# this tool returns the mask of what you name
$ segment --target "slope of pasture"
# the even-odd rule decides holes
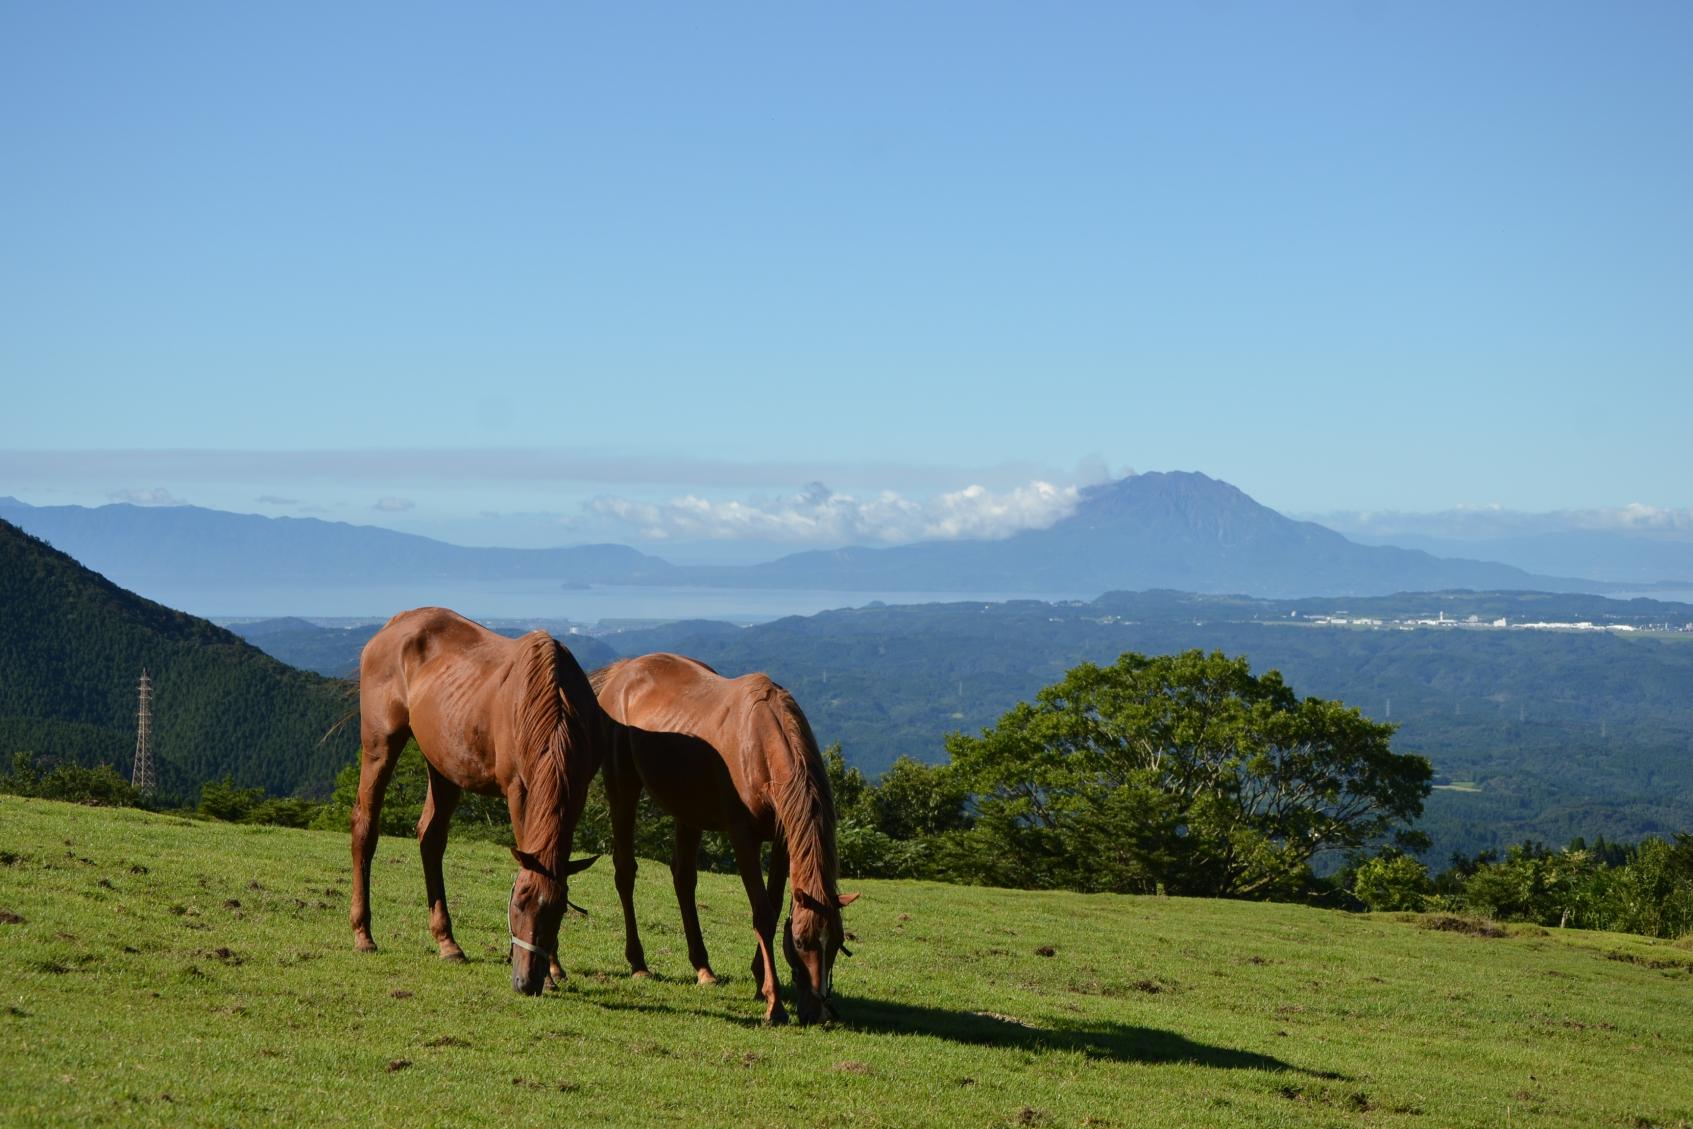
[[[216,1124],[1140,1125],[1669,1126],[1693,1122],[1693,1046],[1684,1024],[1693,1004],[1693,949],[1614,935],[1517,930],[1498,938],[1420,928],[1418,919],[1354,916],[1293,906],[990,890],[869,881],[847,916],[857,955],[837,969],[844,1023],[831,1029],[761,1029],[745,966],[750,952],[744,896],[734,878],[701,875],[703,920],[723,986],[692,984],[664,866],[645,864],[637,894],[654,980],[628,979],[609,865],[594,866],[571,890],[593,915],[565,923],[566,987],[531,1000],[510,992],[503,919],[512,863],[500,848],[469,842],[450,847],[446,873],[467,965],[440,963],[427,933],[415,847],[386,841],[374,867],[376,955],[353,953],[346,920],[348,847],[340,834],[233,826],[0,797],[0,1123],[209,1125]]]

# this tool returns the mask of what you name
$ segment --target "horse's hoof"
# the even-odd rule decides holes
[[[373,940],[367,937],[355,938],[355,950],[362,953],[373,953],[377,951],[377,947]]]
[[[785,1010],[779,1008],[767,1014],[763,1022],[767,1026],[781,1026],[789,1024],[789,1018]]]
[[[709,968],[697,970],[697,982],[701,985],[709,985],[714,986],[718,984],[719,980]]]
[[[440,959],[447,962],[456,963],[466,963],[467,959],[462,949],[455,946],[450,949],[443,949],[440,953]]]
[[[631,973],[632,978],[642,980],[649,979],[651,975],[648,969],[645,968],[633,969]]]

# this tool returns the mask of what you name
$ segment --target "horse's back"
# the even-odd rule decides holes
[[[602,708],[617,721],[631,728],[627,751],[646,786],[661,807],[694,826],[719,830],[722,794],[712,803],[712,795],[726,788],[763,829],[773,815],[767,791],[771,775],[769,742],[781,740],[777,715],[762,706],[788,696],[763,673],[726,678],[702,662],[685,656],[661,652],[620,661],[595,673],[592,679]],[[701,786],[710,779],[719,785],[702,795]]]
[[[621,723],[645,729],[684,733],[716,743],[728,741],[736,735],[726,727],[738,724],[748,708],[780,688],[761,672],[728,679],[697,659],[669,652],[658,652],[616,662],[596,673],[592,680],[602,707]]]

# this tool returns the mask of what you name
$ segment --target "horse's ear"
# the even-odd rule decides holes
[[[844,907],[849,905],[860,897],[860,893],[854,892],[852,893],[838,894],[836,898],[836,902],[839,907]]]
[[[553,878],[550,872],[539,860],[536,856],[531,853],[521,850],[515,846],[510,849],[512,855],[522,868],[534,871],[548,878]]]
[[[568,862],[564,868],[566,876],[581,872],[589,867],[601,857],[598,853],[586,858]]]

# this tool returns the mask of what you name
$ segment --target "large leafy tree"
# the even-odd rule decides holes
[[[1390,750],[1393,725],[1377,723],[1338,702],[1297,696],[1274,670],[1254,676],[1245,659],[1193,651],[1155,658],[1128,652],[1110,666],[1082,664],[976,737],[953,733],[947,740],[955,773],[974,795],[978,821],[971,834],[985,880],[1021,885],[1251,897],[1291,892],[1308,880],[1312,858],[1320,851],[1361,846],[1419,815],[1433,775],[1427,759]]]

